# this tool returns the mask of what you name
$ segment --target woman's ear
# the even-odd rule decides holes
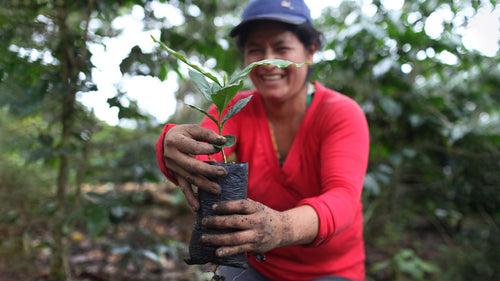
[[[313,42],[309,48],[307,48],[306,52],[308,52],[308,61],[309,63],[313,63],[313,57],[315,53],[318,49],[318,42]]]

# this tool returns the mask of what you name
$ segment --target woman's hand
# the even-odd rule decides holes
[[[204,234],[201,239],[202,243],[220,246],[215,253],[219,257],[226,257],[246,252],[253,253],[264,253],[272,249],[286,246],[311,243],[318,233],[318,220],[317,215],[313,208],[309,206],[301,206],[287,211],[281,212],[272,209],[258,202],[250,200],[235,200],[231,201],[226,201],[215,204],[213,208],[214,212],[221,215],[208,217],[203,219],[202,224],[208,228],[219,229],[240,229],[240,231],[226,234]],[[234,215],[222,215],[232,213]]]
[[[223,246],[217,249],[216,255],[220,257],[224,257],[246,252],[259,253],[263,253],[280,246],[284,236],[288,235],[289,230],[286,227],[288,219],[281,213],[252,200],[235,200],[231,201],[225,201],[215,204],[213,208],[214,212],[218,214],[237,213],[237,215],[217,216],[205,217],[201,223],[208,228],[219,229],[224,229],[228,228],[241,229],[241,231],[225,234],[203,234],[201,243]]]
[[[192,189],[191,184],[195,185],[202,190],[216,194],[220,194],[220,187],[218,184],[208,180],[207,177],[221,177],[226,176],[227,172],[224,168],[207,164],[194,158],[193,155],[208,155],[216,153],[220,151],[211,144],[221,145],[225,143],[225,138],[208,129],[202,127],[198,125],[179,125],[170,129],[166,134],[164,138],[164,158],[166,166],[177,180],[182,191],[191,207],[196,211],[199,209],[199,203],[196,198]]]

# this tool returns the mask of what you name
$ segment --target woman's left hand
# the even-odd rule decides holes
[[[236,232],[225,234],[204,234],[201,239],[202,243],[220,246],[215,253],[219,257],[226,257],[246,252],[257,253],[264,253],[272,249],[285,246],[293,235],[289,216],[285,213],[274,210],[258,202],[247,199],[248,200],[241,200],[225,201],[217,203],[213,207],[214,212],[219,215],[204,218],[202,224],[208,228],[217,229],[223,229],[232,228],[241,230]]]

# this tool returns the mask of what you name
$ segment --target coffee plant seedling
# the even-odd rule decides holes
[[[224,124],[244,107],[250,100],[252,96],[240,100],[228,109],[227,113],[223,117],[223,113],[230,102],[244,85],[243,79],[248,75],[255,66],[262,65],[274,65],[280,68],[285,68],[292,65],[298,67],[304,64],[297,64],[289,61],[277,59],[269,59],[251,63],[242,70],[228,78],[224,73],[222,82],[213,74],[192,63],[181,54],[173,50],[161,42],[152,37],[153,41],[160,44],[165,51],[174,56],[190,67],[189,71],[189,75],[195,85],[203,95],[207,99],[215,104],[218,114],[218,120],[204,110],[192,105],[188,106],[204,114],[217,125],[219,135],[222,135]],[[228,163],[223,148],[233,146],[236,142],[236,137],[232,135],[223,135],[226,139],[226,143],[221,146],[213,145],[221,149],[224,163]]]

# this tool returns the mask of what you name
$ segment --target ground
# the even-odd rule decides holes
[[[213,274],[214,266],[187,266],[183,260],[187,253],[187,247],[194,221],[195,215],[186,205],[180,194],[169,183],[140,185],[128,184],[112,186],[112,194],[118,194],[135,212],[124,215],[118,224],[109,226],[106,233],[94,239],[86,234],[85,224],[81,223],[75,224],[68,234],[69,249],[68,254],[69,267],[74,280],[102,281],[115,280],[125,281],[130,280],[182,280],[187,281],[208,280]],[[50,215],[33,221],[28,225],[18,221],[14,223],[0,223],[0,281],[36,280],[47,280],[50,264]],[[110,186],[87,187],[84,191],[110,194]]]
[[[139,185],[131,183],[120,185],[107,185],[85,188],[83,192],[93,192],[119,198],[129,208],[121,209],[121,216],[118,223],[109,225],[106,232],[97,238],[93,238],[86,234],[85,222],[76,223],[68,231],[68,263],[72,278],[67,280],[108,281],[116,280],[125,281],[131,280],[194,281],[211,280],[215,266],[211,265],[195,266],[187,266],[183,260],[187,255],[187,249],[195,217],[194,213],[186,204],[181,192],[169,183]],[[40,218],[27,222],[18,220],[14,223],[0,222],[0,280],[5,281],[33,280],[40,281],[46,280],[49,272],[51,255],[49,245],[52,239],[50,233],[50,215],[41,215]],[[366,245],[368,267],[389,260],[391,252],[371,245]],[[382,268],[373,274],[367,280],[390,280],[389,268]],[[432,247],[443,242],[435,236],[421,237],[424,246],[431,249],[427,252],[432,252]]]

